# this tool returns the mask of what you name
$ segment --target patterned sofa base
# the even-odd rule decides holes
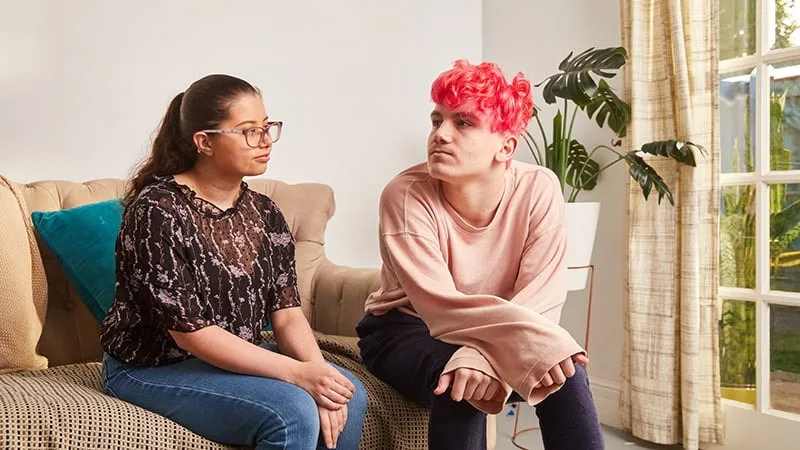
[[[39,371],[22,372],[0,375],[0,449],[127,449],[131,448],[232,449],[237,448],[212,442],[163,417],[106,395],[101,386],[101,363],[95,362],[54,367]],[[349,370],[358,376],[368,391],[368,410],[362,433],[361,449],[389,449],[402,450],[423,449],[427,447],[427,428],[419,425],[427,423],[427,410],[402,399],[399,394],[371,375],[361,361],[355,346],[355,339],[316,335],[326,359]]]

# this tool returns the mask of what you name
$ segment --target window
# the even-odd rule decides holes
[[[720,0],[720,141],[721,145],[720,294],[724,300],[720,326],[720,360],[723,397],[752,405],[758,412],[800,418],[800,0]]]

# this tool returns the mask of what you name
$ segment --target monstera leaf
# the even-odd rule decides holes
[[[600,169],[599,164],[590,157],[584,146],[574,139],[570,144],[567,163],[566,182],[572,187],[584,190],[591,190],[597,185],[597,175]]]
[[[558,65],[561,71],[545,79],[536,86],[546,83],[543,89],[543,97],[546,103],[550,104],[555,103],[556,98],[569,99],[582,108],[588,105],[594,97],[598,86],[591,74],[604,78],[612,78],[616,75],[615,71],[624,65],[627,59],[627,51],[622,47],[599,49],[589,48],[572,59],[572,52]]]
[[[673,140],[664,140],[662,141],[655,141],[642,145],[640,151],[650,154],[674,159],[675,161],[695,167],[696,163],[694,150],[704,155],[706,154],[705,148],[691,142],[685,142]]]
[[[669,201],[674,206],[674,200],[671,191],[662,178],[644,159],[637,155],[638,152],[669,158],[681,163],[691,166],[696,166],[694,150],[704,155],[706,152],[703,146],[689,142],[669,140],[651,142],[643,145],[639,150],[628,153],[624,158],[630,167],[629,173],[633,179],[637,181],[642,189],[644,197],[646,200],[654,187],[658,194],[658,204],[665,196]]]
[[[603,128],[606,122],[618,137],[624,137],[627,132],[627,125],[631,118],[631,109],[629,105],[618,97],[611,87],[607,84],[605,80],[600,80],[594,95],[586,106],[585,110],[590,119],[594,118],[599,127]]]
[[[629,172],[631,177],[638,182],[642,190],[645,200],[647,200],[652,189],[655,188],[658,195],[659,205],[665,196],[673,207],[674,203],[673,195],[661,176],[642,158],[634,153],[633,151],[624,157],[629,166]]]

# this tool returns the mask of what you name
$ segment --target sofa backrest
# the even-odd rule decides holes
[[[30,259],[34,271],[43,267],[47,282],[47,302],[43,328],[38,343],[38,353],[49,359],[49,366],[97,360],[103,355],[99,343],[99,325],[69,284],[65,275],[42,241],[37,237],[40,256],[29,252],[18,257],[24,260]],[[327,224],[336,209],[332,190],[329,186],[314,183],[292,184],[266,179],[248,179],[248,184],[252,190],[266,194],[276,202],[284,215],[296,240],[296,264],[299,288],[305,315],[313,326],[312,286],[317,267],[326,260],[324,252],[324,237]],[[70,208],[90,203],[122,197],[126,181],[119,179],[103,179],[81,183],[62,181],[43,181],[12,186],[24,203],[24,209],[2,202],[0,215],[22,215],[25,209],[29,217],[21,217],[12,224],[25,224],[28,230],[16,230],[20,237],[33,228],[29,215],[35,211],[50,211]],[[24,283],[30,285],[30,274],[25,277],[4,273],[0,277],[0,292],[13,292],[9,283]],[[0,254],[23,251],[26,247],[18,245],[12,247],[0,238]],[[19,329],[29,333],[37,328],[18,324]],[[0,189],[8,189],[5,185],[0,185]],[[23,290],[31,287],[17,286]]]

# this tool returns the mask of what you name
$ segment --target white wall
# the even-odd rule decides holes
[[[572,51],[578,53],[590,47],[605,47],[621,45],[619,0],[562,0],[552,3],[523,0],[488,0],[483,2],[483,60],[499,63],[509,78],[520,70],[535,84],[557,71],[559,63]],[[589,344],[590,372],[594,387],[607,388],[598,392],[606,398],[596,398],[604,423],[617,423],[617,403],[623,336],[622,328],[627,222],[625,216],[627,167],[620,163],[602,174],[598,186],[592,191],[583,193],[579,201],[601,201],[601,210],[592,261],[596,266],[591,335]],[[570,293],[562,318],[562,323],[581,343],[585,332],[587,292]],[[574,136],[589,149],[598,144],[610,142],[611,133],[598,131],[596,124],[587,120],[576,120]],[[541,88],[536,88],[533,101],[542,108],[545,128],[550,137],[552,111],[555,105],[546,105],[541,96]],[[532,161],[529,151],[522,145],[516,157],[521,160]],[[621,96],[622,80],[621,74],[611,83]],[[602,155],[601,166],[612,159],[607,155]],[[532,124],[530,131],[538,136],[538,129]]]
[[[227,73],[241,77],[262,88],[269,116],[285,121],[283,138],[277,144],[266,176],[292,182],[310,181],[331,184],[337,197],[337,212],[328,229],[328,254],[336,263],[378,267],[377,206],[380,189],[396,172],[424,158],[428,123],[430,82],[457,58],[481,58],[481,0],[402,1],[378,2],[369,0],[307,1],[168,1],[111,2],[102,0],[74,0],[69,2],[0,0],[0,174],[21,182],[48,179],[85,180],[102,177],[125,177],[146,152],[153,132],[172,97],[196,79],[210,73]]]

